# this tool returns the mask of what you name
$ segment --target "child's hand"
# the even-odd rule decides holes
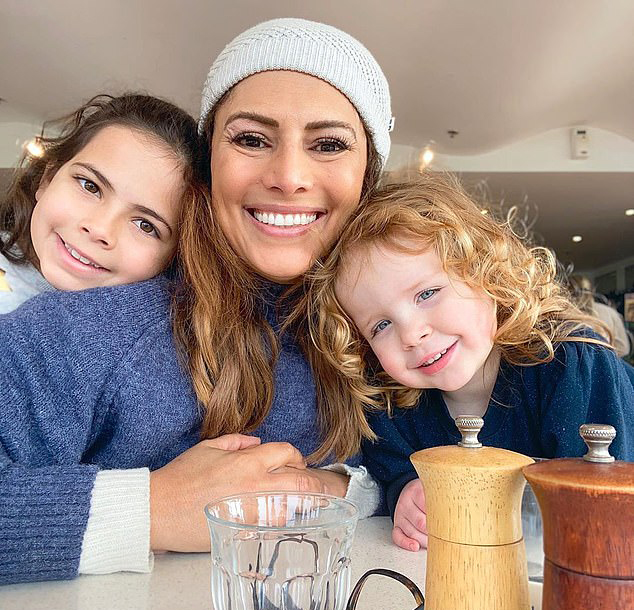
[[[423,486],[419,479],[413,479],[402,490],[396,505],[394,519],[394,526],[392,532],[392,539],[395,544],[407,550],[416,551],[427,547],[427,537],[425,496]]]

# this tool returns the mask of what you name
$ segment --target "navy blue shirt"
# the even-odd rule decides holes
[[[612,350],[588,343],[574,341],[557,344],[554,361],[533,366],[521,367],[502,362],[489,405],[484,416],[484,426],[478,437],[484,445],[507,449],[533,457],[549,458],[582,456],[587,451],[578,431],[582,423],[611,424],[617,429],[617,436],[609,450],[617,459],[634,461],[634,369],[616,356]],[[370,472],[383,486],[389,511],[393,517],[396,502],[404,485],[417,476],[409,458],[413,452],[430,447],[457,444],[461,437],[439,390],[426,390],[415,408],[395,409],[392,418],[383,411],[369,415],[370,424],[380,439],[374,443],[366,442],[363,447],[364,463]]]

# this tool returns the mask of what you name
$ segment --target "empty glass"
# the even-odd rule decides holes
[[[272,492],[242,494],[221,499],[209,504],[205,509],[211,536],[211,591],[214,610],[342,610],[345,606],[350,583],[349,564],[350,549],[357,520],[357,509],[352,503],[337,497],[320,494]]]

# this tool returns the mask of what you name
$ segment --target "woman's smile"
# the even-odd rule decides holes
[[[301,235],[319,226],[319,222],[327,213],[322,209],[318,210],[302,205],[296,207],[292,205],[265,205],[261,204],[257,206],[245,208],[247,213],[255,220],[262,230],[272,235],[291,237]]]

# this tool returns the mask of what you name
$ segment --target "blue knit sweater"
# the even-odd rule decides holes
[[[159,468],[199,440],[200,414],[190,382],[177,356],[170,329],[168,283],[164,277],[132,285],[75,292],[54,292],[35,297],[14,312],[0,318],[0,583],[71,578],[76,575],[97,469]],[[276,392],[269,416],[257,432],[263,442],[282,440],[290,442],[307,456],[320,445],[311,370],[295,344],[288,337],[283,342],[276,373]],[[267,307],[267,319],[274,315],[271,307]]]
[[[584,423],[602,423],[614,425],[618,434],[609,451],[618,459],[634,461],[634,369],[608,349],[582,342],[562,342],[557,346],[555,359],[549,363],[520,368],[502,362],[479,438],[484,445],[508,449],[533,457],[551,458],[582,456],[586,449],[579,433],[579,426]],[[364,463],[370,472],[384,487],[387,506],[392,516],[400,494],[405,484],[417,476],[409,458],[413,452],[430,447],[457,444],[460,435],[438,389],[424,392],[417,407],[412,409],[395,409],[392,418],[382,412],[371,415],[368,421],[380,439],[374,443],[364,443]]]

